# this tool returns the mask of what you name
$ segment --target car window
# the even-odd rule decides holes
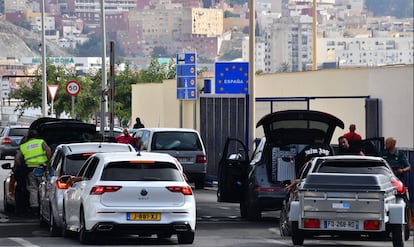
[[[91,179],[92,178],[94,174],[96,169],[99,162],[99,159],[98,159],[94,157],[93,157],[88,165],[86,169],[83,177],[87,179]]]
[[[58,174],[56,175],[60,176],[62,175],[61,172],[62,157],[62,153],[61,150],[57,150],[54,154],[51,161],[52,162],[51,165],[52,170],[56,171]]]
[[[151,146],[151,150],[185,150],[198,151],[202,151],[202,146],[197,134],[193,132],[174,132],[170,131],[168,132],[158,132],[154,133],[152,142]]]
[[[90,163],[92,159],[93,158],[90,158],[86,160],[79,171],[76,176],[81,177],[83,177],[85,173],[86,169]]]
[[[336,173],[359,174],[382,174],[387,176],[392,175],[390,169],[386,167],[383,163],[379,162],[372,162],[366,161],[362,164],[359,162],[344,162],[339,161],[335,162],[328,162],[322,163],[319,167],[318,172],[325,173]]]
[[[183,181],[181,173],[177,168],[175,164],[170,163],[166,162],[144,163],[132,163],[128,161],[124,161],[118,162],[109,163],[104,169],[100,180],[107,181]]]
[[[149,131],[141,130],[137,130],[135,137],[138,141],[139,138],[141,143],[140,146],[140,150],[148,150],[150,136],[150,132]]]
[[[11,128],[9,134],[9,136],[25,136],[28,132],[28,128]]]
[[[66,156],[64,165],[63,169],[63,173],[69,175],[76,175],[79,171],[85,162],[85,160],[90,156],[86,156],[82,154],[74,154]]]

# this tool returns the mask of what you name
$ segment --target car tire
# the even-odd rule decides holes
[[[197,176],[196,180],[194,181],[195,187],[195,189],[204,189],[205,185],[204,182],[205,184],[205,176],[203,175],[199,177]]]
[[[261,220],[261,210],[253,205],[250,204],[252,203],[247,202],[247,208],[246,217],[248,221],[257,221]]]
[[[241,218],[247,218],[247,206],[245,201],[243,200],[244,201],[240,202],[240,214]]]
[[[79,236],[79,240],[81,244],[93,244],[94,240],[94,233],[90,232],[89,233],[86,229],[84,213],[83,209],[81,207],[79,219],[80,219],[80,225]]]
[[[194,241],[195,237],[195,233],[192,231],[190,232],[181,233],[177,234],[178,243],[181,244],[192,244]]]
[[[52,208],[50,207],[50,218],[49,230],[52,237],[59,237],[61,235],[62,231],[56,224],[55,219]]]
[[[404,233],[403,224],[391,224],[390,227],[392,235],[392,239],[393,247],[403,247],[404,245]]]
[[[6,184],[5,182],[3,183],[4,187],[3,185],[4,191],[3,195],[4,199],[3,197],[4,207],[4,211],[8,213],[13,212],[14,208],[9,202],[8,204],[7,195],[6,188]]]
[[[289,212],[288,205],[286,204],[284,204],[281,211],[280,215],[279,224],[280,235],[283,237],[290,236],[292,235],[291,230],[291,223],[289,220],[289,215],[288,217]]]
[[[298,225],[298,221],[294,221],[291,223],[292,229],[292,234],[291,232],[292,240],[293,244],[296,245],[303,245],[304,239],[304,232],[300,229],[299,229]]]
[[[61,231],[62,229],[61,233],[62,237],[67,238],[71,237],[72,236],[72,232],[67,229],[67,226],[65,213],[65,209],[63,207],[62,218],[62,226]]]

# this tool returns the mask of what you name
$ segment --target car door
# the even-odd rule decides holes
[[[228,138],[225,143],[221,159],[220,160],[218,168],[218,187],[217,196],[219,202],[241,202],[246,191],[247,185],[247,180],[249,168],[250,167],[249,162],[248,152],[246,147],[240,140],[232,138]]]
[[[94,181],[92,179],[100,160],[94,157],[90,157],[83,166],[87,165],[85,170],[84,168],[82,175],[81,173],[82,180],[73,184],[68,195],[68,201],[67,205],[70,211],[69,213],[71,218],[74,225],[79,225],[80,220],[79,215],[80,209],[82,205],[83,200],[89,193]]]

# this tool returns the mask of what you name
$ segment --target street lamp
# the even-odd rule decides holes
[[[249,80],[249,110],[248,133],[248,145],[250,155],[253,151],[253,144],[255,137],[255,94],[254,90],[255,84],[255,0],[250,0],[249,13]]]
[[[42,33],[42,42],[41,46],[42,56],[42,108],[42,114],[44,118],[48,115],[47,110],[47,83],[46,62],[46,51],[45,30],[45,20],[44,22],[45,14],[45,0],[42,0],[41,3],[42,7],[41,8],[41,21],[42,29],[41,27]]]

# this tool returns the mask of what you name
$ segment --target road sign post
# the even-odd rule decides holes
[[[72,118],[75,118],[75,102],[74,104],[75,96],[80,92],[81,88],[79,82],[75,80],[71,80],[66,83],[66,88],[65,88],[68,95],[72,96],[72,105],[71,114]]]
[[[56,95],[58,89],[58,85],[48,85],[48,89],[51,99],[51,113],[52,117],[54,113],[54,99]]]

